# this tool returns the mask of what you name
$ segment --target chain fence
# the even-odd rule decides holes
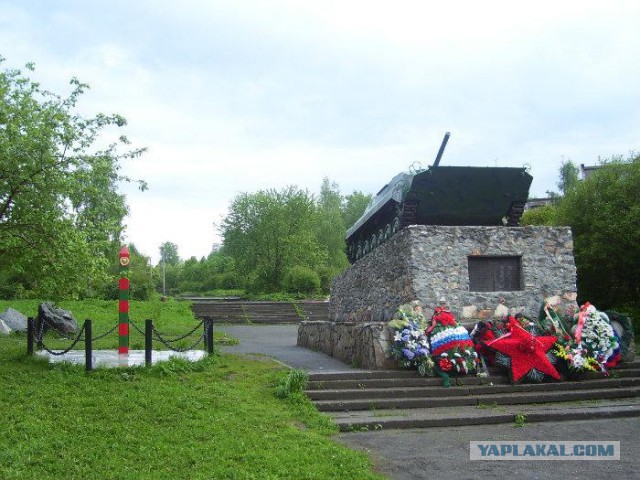
[[[72,350],[80,341],[84,342],[85,340],[83,336],[85,329],[85,324],[81,329],[69,347],[65,349],[60,351],[56,351],[49,348],[47,346],[44,342],[44,327],[45,321],[40,321],[41,325],[39,335],[36,335],[35,339],[39,346],[50,354],[56,356],[60,356],[65,354]]]
[[[209,353],[213,353],[213,322],[202,320],[195,327],[185,334],[172,338],[166,338],[166,335],[158,331],[150,320],[147,321],[150,326],[150,330],[148,334],[130,319],[129,324],[136,331],[147,339],[145,350],[150,349],[151,341],[154,338],[171,351],[182,353],[193,349],[203,341]],[[69,352],[80,342],[85,342],[85,350],[87,354],[87,362],[92,350],[92,343],[113,333],[118,328],[119,322],[108,330],[97,336],[93,336],[87,327],[88,319],[74,338],[58,332],[61,338],[73,342],[63,350],[55,350],[46,345],[44,341],[46,327],[56,328],[45,319],[39,320],[29,319],[33,326],[31,342],[35,342],[43,350],[54,356],[61,356]],[[200,329],[202,329],[191,344],[184,348],[175,344],[194,335]],[[28,347],[28,352],[33,353],[32,346]]]
[[[167,348],[175,352],[184,352],[192,349],[196,346],[202,342],[206,341],[205,333],[201,333],[192,344],[187,347],[181,348],[171,345],[186,338],[190,336],[194,333],[200,328],[201,328],[204,322],[202,321],[192,329],[189,333],[172,339],[165,339],[159,331],[152,324],[152,330],[155,338],[162,344]]]

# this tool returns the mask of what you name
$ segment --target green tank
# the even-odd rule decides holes
[[[363,214],[346,233],[347,254],[351,264],[390,238],[407,225],[490,226],[517,226],[524,209],[532,179],[526,168],[502,167],[444,167],[439,164],[450,135],[447,131],[433,165],[426,169],[410,173],[399,173],[376,194]]]

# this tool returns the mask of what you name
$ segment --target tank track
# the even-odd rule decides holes
[[[512,202],[509,211],[506,216],[506,226],[516,227],[520,225],[520,220],[524,212],[525,202]]]

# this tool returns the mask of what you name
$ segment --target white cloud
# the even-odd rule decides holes
[[[220,219],[232,198],[239,192],[296,185],[316,192],[324,175],[339,183],[345,193],[355,189],[374,193],[394,175],[419,160],[424,167],[432,162],[445,130],[453,132],[442,164],[473,165],[532,166],[534,196],[554,188],[561,158],[592,165],[598,158],[640,149],[640,94],[636,87],[640,64],[633,61],[640,46],[638,2],[618,1],[614,7],[599,1],[534,2],[529,4],[501,1],[466,2],[370,1],[195,1],[170,2],[80,1],[52,2],[34,0],[0,2],[0,42],[9,67],[36,61],[36,78],[53,91],[68,91],[68,79],[74,75],[92,86],[79,105],[82,113],[119,112],[130,121],[126,133],[136,146],[150,147],[145,157],[124,163],[124,173],[149,181],[150,191],[142,193],[126,188],[131,209],[127,238],[156,259],[160,242],[175,241],[183,257],[207,255],[216,235],[211,223]]]

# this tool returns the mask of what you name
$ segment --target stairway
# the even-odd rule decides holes
[[[194,299],[192,305],[192,309],[196,318],[212,317],[215,323],[275,324],[290,323],[298,323],[304,320],[328,320],[328,302],[324,301],[277,302],[259,301],[225,300],[216,300]]]
[[[555,421],[608,417],[640,417],[640,361],[619,365],[608,378],[598,374],[585,374],[580,380],[535,384],[510,384],[505,372],[492,368],[488,378],[472,376],[453,377],[450,388],[443,387],[441,378],[422,377],[414,371],[363,371],[340,373],[315,373],[310,375],[306,393],[319,410],[332,416],[342,431],[470,425],[496,423]]]

